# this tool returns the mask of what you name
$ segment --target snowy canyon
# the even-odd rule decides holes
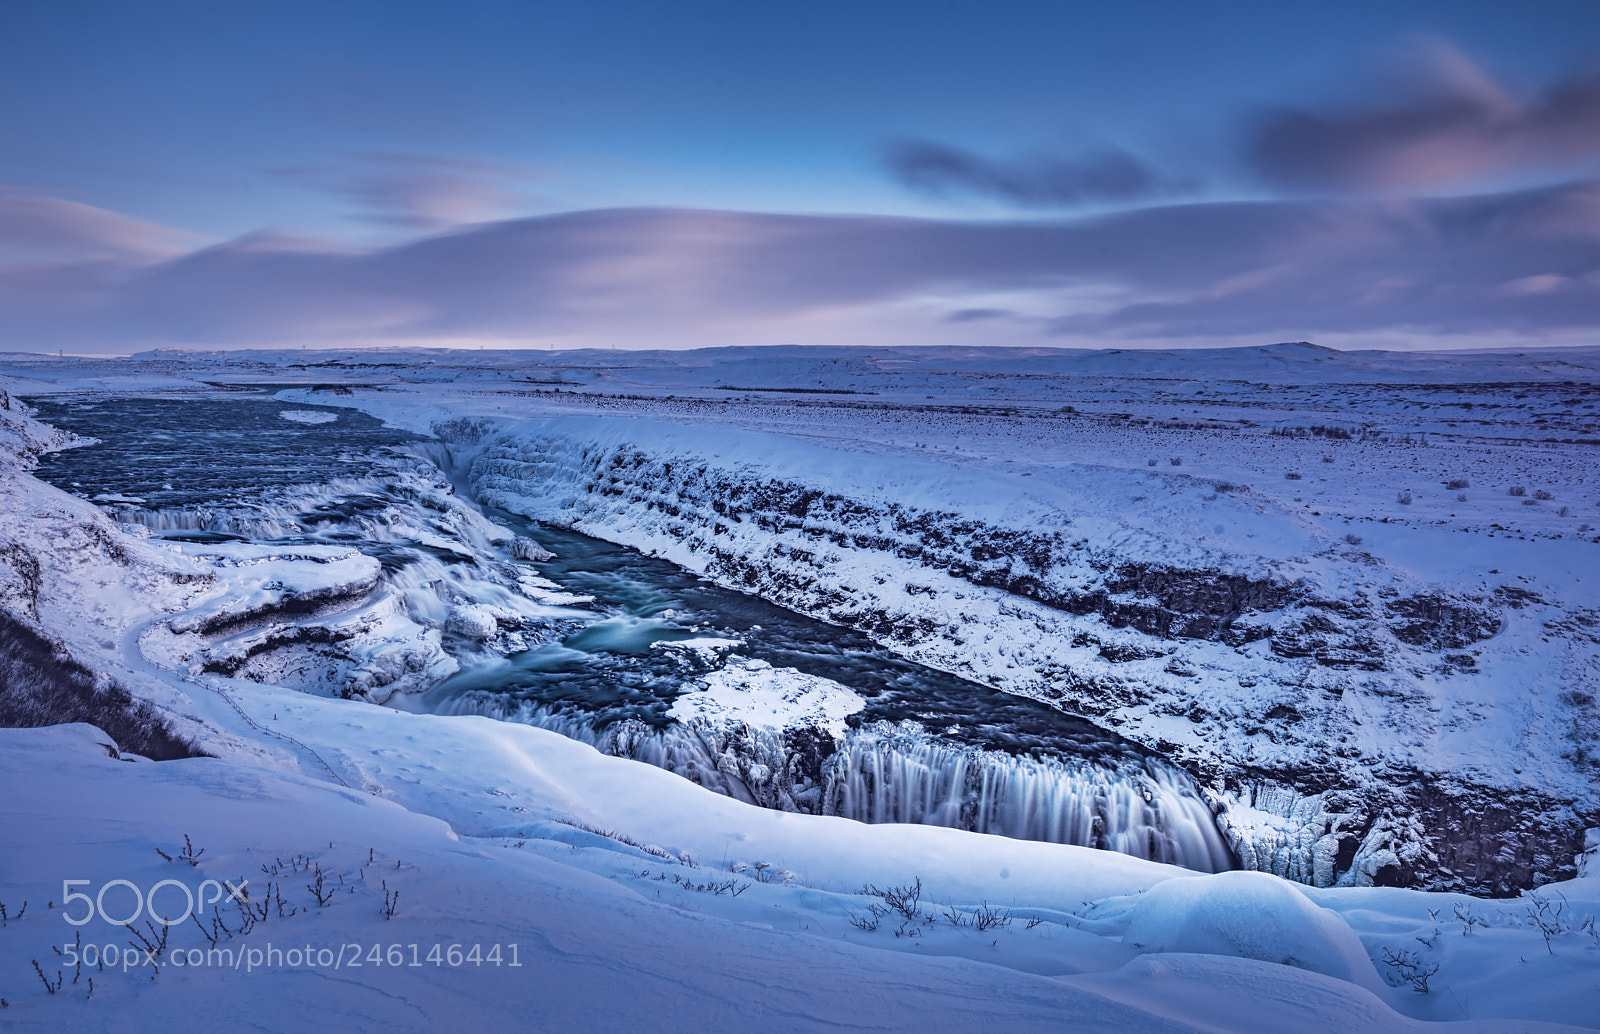
[[[885,349],[710,350],[690,353],[149,353],[120,361],[4,356],[11,512],[0,568],[4,607],[94,671],[108,673],[169,730],[219,755],[264,751],[238,731],[222,739],[177,686],[258,684],[420,713],[482,716],[539,727],[771,810],[938,826],[1098,848],[1209,873],[1243,867],[1319,888],[1398,887],[1502,897],[1573,877],[1599,823],[1600,478],[1593,472],[1600,352],[1407,357],[1289,345],[1206,353],[1075,353]],[[199,434],[240,436],[228,449],[283,449],[282,470],[242,493],[215,456],[174,473],[174,403]],[[147,479],[95,468],[94,449],[62,431],[112,414],[143,427]],[[351,784],[362,767],[300,731],[297,767]],[[317,451],[316,479],[296,466]],[[235,426],[259,407],[259,430]]]

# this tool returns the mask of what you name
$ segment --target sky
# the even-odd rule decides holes
[[[0,1],[0,350],[126,353],[152,347],[335,347],[381,345],[671,347],[764,343],[1192,347],[1307,340],[1342,348],[1450,348],[1593,344],[1600,321],[1600,5],[1584,2],[1119,3],[901,2],[270,3]]]

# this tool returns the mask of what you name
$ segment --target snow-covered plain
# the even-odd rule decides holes
[[[0,604],[157,708],[211,757],[155,763],[121,756],[91,727],[0,731],[6,835],[0,846],[0,1019],[24,1029],[388,1026],[404,1030],[483,1021],[547,1029],[968,1028],[979,1023],[1094,1030],[1538,1030],[1541,1022],[1600,1026],[1600,883],[1573,868],[1594,818],[1595,561],[1594,353],[1438,358],[1339,355],[1297,347],[1187,356],[933,354],[904,350],[653,355],[161,355],[98,363],[7,357],[10,390],[212,391],[202,381],[303,382],[281,394],[293,405],[353,405],[446,440],[478,492],[500,505],[642,548],[831,620],[859,624],[911,656],[1080,711],[1178,758],[1207,780],[1225,829],[1300,885],[1257,871],[1207,876],[1107,852],[922,826],[876,825],[757,808],[544,730],[479,718],[418,715],[305,691],[285,666],[218,673],[223,645],[249,660],[249,637],[358,620],[339,671],[403,672],[400,696],[453,665],[438,636],[484,615],[429,612],[401,589],[376,588],[360,555],[153,541],[26,474],[30,453],[66,444],[6,400]],[[231,903],[227,931],[174,926],[160,968],[76,972],[50,949],[73,941],[60,882],[241,879],[283,894],[247,934]],[[786,708],[836,722],[850,712],[844,693],[751,668],[744,681]],[[336,954],[343,965],[186,966],[189,949],[265,949],[268,943]],[[508,622],[560,621],[562,597],[540,599],[495,581]],[[1419,884],[1524,891],[1503,899],[1361,885],[1405,871]],[[1451,801],[1499,799],[1509,820],[1423,808],[1422,790]],[[703,682],[702,711],[751,706],[725,671]],[[500,962],[427,963],[432,945],[500,945]],[[349,947],[393,944],[403,964],[348,968]],[[1491,875],[1445,871],[1476,842],[1500,859]],[[83,943],[124,945],[137,935],[94,921]],[[469,664],[492,646],[458,633],[454,649]],[[173,861],[187,833],[204,853],[193,867]],[[407,643],[403,663],[368,664],[391,643]],[[338,889],[318,905],[310,865]]]

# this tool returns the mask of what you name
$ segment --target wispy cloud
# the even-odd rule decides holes
[[[38,191],[0,185],[0,264],[29,264],[94,261],[141,263],[167,259],[191,249],[204,241],[200,236]]]
[[[975,196],[1029,208],[1068,208],[1098,203],[1140,201],[1185,189],[1124,150],[1108,148],[1070,156],[1044,152],[1007,159],[993,159],[947,144],[923,140],[903,140],[887,146],[882,159],[889,172],[905,186],[926,194],[948,196]]]
[[[355,155],[341,163],[320,167],[294,167],[277,170],[282,175],[352,202],[357,218],[367,222],[405,230],[433,232],[501,218],[526,210],[532,176],[525,170],[503,164],[421,155],[377,152]]]
[[[1412,50],[1409,81],[1392,84],[1387,95],[1363,105],[1273,108],[1251,118],[1243,150],[1248,164],[1269,184],[1291,190],[1421,193],[1489,184],[1506,177],[1592,172],[1600,160],[1600,74],[1560,80],[1535,96],[1518,99],[1469,58],[1443,42],[1429,41]]]

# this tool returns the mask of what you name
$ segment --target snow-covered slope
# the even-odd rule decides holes
[[[1533,1020],[1592,1022],[1594,944],[1568,927],[1545,953],[1541,935],[1521,920],[1531,901],[1496,910],[1465,898],[1370,890],[1332,891],[1314,900],[1270,876],[1202,877],[1108,853],[923,827],[878,826],[750,808],[643,765],[603,756],[553,733],[484,720],[415,716],[244,683],[232,687],[248,707],[324,755],[354,790],[282,766],[210,759],[157,763],[111,758],[103,734],[87,726],[0,732],[0,785],[10,834],[0,846],[8,920],[0,930],[0,978],[9,1029],[210,1029],[242,1020],[266,1031],[378,1026],[400,1031],[483,1025],[549,1030],[694,1030],[759,1022],[778,1029],[963,1030],[987,1022],[1022,1030],[1181,1031],[1557,1031]],[[79,928],[83,899],[119,879],[146,890],[167,879],[200,894],[204,880],[243,886],[256,919],[225,897],[204,922],[122,928],[96,918]],[[1368,957],[1411,944],[1413,935],[1430,939],[1431,993],[1388,985]],[[1428,915],[1472,908],[1488,923],[1463,939]],[[1560,887],[1578,914],[1600,909],[1600,893],[1589,879]],[[118,919],[132,911],[132,891],[113,886],[103,904]],[[185,896],[170,884],[158,899],[162,916],[181,918]],[[122,955],[142,935],[159,951]]]

